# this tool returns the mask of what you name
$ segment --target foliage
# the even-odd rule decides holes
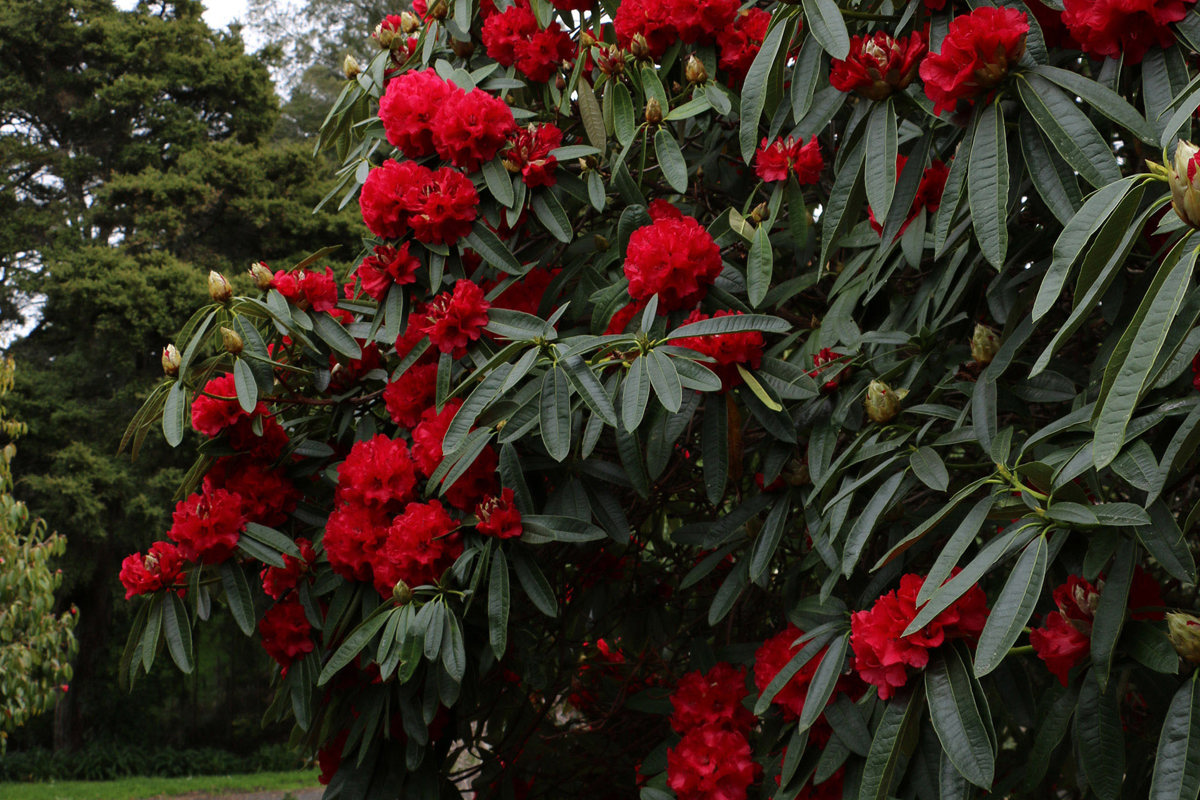
[[[52,568],[51,559],[62,554],[66,543],[62,536],[47,533],[43,520],[30,520],[27,507],[12,496],[13,483],[10,464],[17,451],[12,441],[24,432],[25,425],[5,415],[7,410],[0,406],[0,433],[8,441],[0,455],[0,633],[0,754],[6,749],[8,734],[52,707],[60,691],[67,691],[72,672],[69,661],[74,649],[75,608],[57,617],[53,612],[54,592],[61,582],[61,572]],[[11,358],[0,362],[0,403],[12,389],[15,365]]]
[[[936,2],[849,8],[825,0],[785,3],[533,0],[529,5],[455,0],[386,19],[374,35],[381,51],[346,83],[317,141],[344,159],[330,202],[358,199],[370,238],[360,267],[336,281],[318,252],[289,271],[253,270],[259,292],[236,294],[220,274],[164,359],[168,374],[130,425],[132,443],[159,427],[173,446],[197,430],[200,450],[166,540],[127,560],[122,580],[142,600],[122,668],[132,678],[165,651],[188,673],[194,624],[220,603],[281,665],[272,716],[295,721],[294,741],[321,756],[330,798],[481,796],[804,797],[1197,796],[1197,619],[1163,610],[1195,611],[1195,466],[1200,406],[1188,368],[1197,352],[1200,159],[1184,144],[1170,165],[1147,161],[1189,134],[1200,94],[1192,65],[1200,18],[1188,3],[1163,1],[1139,18],[1112,4],[964,8]]]

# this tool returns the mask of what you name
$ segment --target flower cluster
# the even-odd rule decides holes
[[[499,495],[490,496],[477,505],[475,514],[478,520],[476,527],[479,533],[501,539],[516,538],[522,534],[521,515],[515,504],[515,497],[512,489],[504,487]]]
[[[124,558],[120,569],[119,578],[126,591],[125,599],[128,600],[134,596],[171,588],[181,581],[184,575],[185,562],[177,547],[169,542],[161,541],[152,544],[147,554],[143,556],[137,552]]]
[[[550,152],[562,145],[562,131],[552,123],[544,123],[519,129],[511,136],[511,146],[504,153],[504,165],[509,171],[520,174],[528,187],[553,186],[556,181],[555,169],[558,161]]]
[[[741,384],[743,380],[737,368],[739,364],[753,370],[760,366],[765,345],[763,335],[757,331],[745,331],[732,333],[680,338],[673,343],[677,346],[689,348],[715,360],[715,370],[721,379],[724,389],[728,390]],[[685,324],[723,317],[741,315],[740,311],[719,310],[710,316],[696,309],[684,320]]]
[[[756,718],[742,705],[747,693],[745,670],[726,663],[719,663],[706,673],[695,671],[682,676],[671,698],[673,712],[670,721],[671,727],[683,736],[678,744],[667,752],[667,783],[679,799],[706,800],[717,798],[736,800],[746,797],[748,788],[758,775],[759,767],[752,759],[746,735]]]
[[[985,624],[988,613],[986,597],[978,585],[972,586],[965,594],[918,631],[908,635],[902,633],[916,618],[918,609],[916,599],[925,579],[916,574],[907,574],[901,577],[899,588],[881,596],[870,609],[856,612],[851,617],[851,647],[854,653],[854,668],[864,681],[877,687],[881,699],[889,699],[896,689],[904,686],[908,679],[908,668],[923,669],[929,662],[929,651],[950,640],[961,639],[970,644],[976,642]]]
[[[1194,0],[1064,0],[1061,18],[1074,42],[1086,53],[1096,58],[1109,57],[1122,59],[1125,64],[1139,64],[1151,47],[1169,47],[1176,39],[1169,24],[1183,20]]]
[[[817,139],[814,135],[807,143],[789,136],[786,140],[780,138],[769,142],[765,137],[755,155],[755,171],[759,178],[765,182],[775,182],[787,180],[789,174],[793,174],[801,185],[815,184],[819,181],[824,162]]]
[[[488,321],[489,302],[485,299],[483,291],[475,282],[466,279],[457,281],[452,291],[439,293],[426,307],[422,313],[422,320],[418,323],[420,331],[428,336],[432,345],[443,353],[452,353],[455,358],[461,358],[470,343],[479,339]]]
[[[297,272],[277,271],[271,283],[271,287],[277,290],[291,303],[304,310],[311,309],[318,312],[332,312],[337,305],[337,289],[332,269],[327,266],[323,272],[303,270]]]
[[[569,35],[556,20],[547,28],[540,28],[527,0],[519,0],[501,13],[490,16],[482,26],[482,39],[489,57],[503,66],[514,66],[534,82],[545,83],[557,72],[560,64],[571,59],[574,52],[574,45]]]
[[[851,38],[850,52],[846,60],[833,59],[830,74],[830,84],[841,92],[856,92],[871,100],[881,100],[907,87],[916,76],[921,60],[928,50],[921,32],[914,32],[909,37],[894,38],[884,31],[878,31],[872,35],[858,35]]]
[[[400,239],[410,229],[419,242],[436,244],[453,244],[469,232],[478,213],[479,195],[471,181],[461,173],[446,167],[433,170],[410,161],[399,162],[389,159],[381,167],[370,172],[361,190],[360,205],[364,221],[371,232],[384,239]]]
[[[735,18],[733,24],[724,27],[717,33],[717,42],[719,50],[719,66],[729,74],[731,85],[741,85],[766,35],[771,19],[770,13],[758,8],[752,7],[740,11]]]
[[[304,608],[298,600],[293,599],[285,602],[276,603],[265,613],[258,626],[263,648],[280,666],[282,674],[286,676],[289,668],[296,659],[314,650],[314,643],[311,636],[312,627],[306,616]]]
[[[667,311],[691,308],[701,301],[722,269],[720,249],[709,233],[693,217],[662,215],[650,225],[635,230],[629,239],[623,271],[629,280],[629,295],[636,300],[647,300],[655,294],[659,295],[660,310]]]
[[[934,103],[934,112],[955,111],[960,101],[971,101],[1000,84],[1023,54],[1029,27],[1026,14],[1016,9],[982,6],[969,13],[954,18],[939,53],[928,55],[918,68],[926,94]]]
[[[246,521],[240,496],[218,488],[194,494],[178,503],[172,517],[172,525],[167,535],[178,545],[179,551],[186,560],[212,564],[220,563],[230,558],[237,546]]]
[[[310,572],[316,560],[316,554],[310,541],[301,537],[294,540],[300,552],[299,558],[286,553],[282,555],[284,567],[268,566],[263,569],[260,575],[264,592],[269,597],[279,600],[296,588],[302,577]]]
[[[1105,584],[1102,574],[1095,585],[1078,575],[1070,575],[1066,583],[1055,588],[1052,596],[1057,609],[1046,615],[1042,626],[1032,629],[1029,635],[1034,651],[1064,686],[1068,684],[1070,670],[1086,659],[1090,653],[1092,625]],[[1137,620],[1161,620],[1163,601],[1160,586],[1138,566],[1133,575],[1127,600],[1127,605],[1131,618]]]
[[[395,285],[407,285],[416,282],[416,274],[422,264],[409,250],[409,244],[405,242],[397,247],[383,245],[375,246],[372,254],[364,258],[354,273],[365,293],[376,301],[383,302],[390,288]]]
[[[434,69],[406,72],[390,81],[380,102],[379,113],[388,141],[410,158],[418,158],[435,153],[442,159],[471,172],[478,170],[481,164],[493,158],[516,127],[512,112],[503,101],[478,88],[466,91],[438,76]]]

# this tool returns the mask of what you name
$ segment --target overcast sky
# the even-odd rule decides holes
[[[247,4],[246,0],[203,0],[206,10],[203,18],[210,27],[217,29],[226,27],[230,22],[245,15]],[[116,0],[117,7],[127,10],[134,8],[137,4],[137,0]]]

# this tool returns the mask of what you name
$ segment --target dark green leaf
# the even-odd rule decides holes
[[[654,350],[644,355],[646,373],[659,400],[668,411],[675,413],[679,411],[682,405],[682,389],[677,372],[671,360],[661,352]]]
[[[751,548],[749,572],[749,579],[754,583],[765,574],[782,538],[787,523],[790,501],[785,494],[773,506]]]
[[[786,39],[790,38],[793,28],[790,18],[785,22],[777,15],[759,50],[747,72],[741,99],[741,113],[739,133],[740,152],[744,163],[750,164],[759,142],[759,124],[765,107],[770,75],[774,67],[774,62]]]
[[[1039,536],[1026,546],[992,607],[980,637],[974,660],[974,673],[978,678],[989,674],[999,666],[1026,626],[1041,595],[1049,558],[1048,542],[1044,536]]]
[[[313,327],[316,334],[335,351],[351,359],[362,359],[362,350],[355,340],[338,321],[328,314],[317,312],[313,314]]]
[[[915,451],[910,458],[910,465],[915,475],[925,484],[931,488],[943,492],[947,491],[949,484],[949,473],[943,461],[933,448],[925,446]]]
[[[513,553],[512,566],[523,589],[536,608],[548,617],[554,618],[558,616],[557,603],[553,590],[539,566],[528,556],[522,551],[518,550]]]
[[[508,622],[510,607],[510,591],[508,565],[502,549],[498,547],[493,554],[489,582],[488,609],[489,642],[497,661],[502,658],[507,648]]]
[[[1168,709],[1159,738],[1149,796],[1151,800],[1193,800],[1200,792],[1200,690],[1197,685],[1196,673],[1176,691]]]
[[[541,387],[540,410],[540,426],[541,438],[550,456],[557,461],[563,461],[570,452],[571,438],[570,386],[565,370],[560,366],[556,365],[544,375]]]
[[[1099,188],[1122,178],[1111,148],[1087,117],[1067,94],[1045,79],[1035,75],[1019,74],[1017,82],[1021,100],[1050,142],[1069,164],[1093,186]]]
[[[959,772],[973,784],[990,789],[994,778],[995,760],[991,737],[976,701],[977,694],[972,685],[974,678],[960,657],[956,648],[941,648],[925,670],[925,686],[932,723],[945,752]]]
[[[350,633],[324,666],[317,681],[317,685],[324,685],[339,671],[353,660],[358,654],[364,650],[387,620],[387,614],[388,606],[382,604],[377,610],[365,619]]]
[[[1125,770],[1125,747],[1115,683],[1110,685],[1107,692],[1102,692],[1094,675],[1088,672],[1081,686],[1075,720],[1075,737],[1081,762],[1094,792],[1103,800],[1113,800],[1120,796]]]
[[[662,127],[655,133],[654,140],[655,152],[662,173],[668,184],[677,192],[686,194],[688,183],[688,168],[678,143],[668,128]]]
[[[866,136],[871,145],[866,153],[864,175],[867,200],[877,220],[887,220],[897,180],[897,121],[895,111],[891,101],[874,103],[868,116]]]
[[[911,750],[913,744],[909,740],[915,737],[921,715],[919,711],[925,700],[919,690],[908,694],[898,695],[885,705],[873,738],[863,771],[858,800],[883,800],[890,796],[898,767],[904,755]]]
[[[967,187],[970,212],[975,233],[985,257],[998,270],[1003,268],[1008,245],[1007,206],[1009,183],[1009,170],[1003,114],[999,103],[991,103],[981,111],[975,131],[968,168]]]
[[[813,36],[831,57],[837,59],[846,59],[850,50],[850,38],[840,8],[833,0],[803,0],[804,17]]]
[[[249,585],[242,569],[235,561],[226,561],[219,566],[219,571],[227,602],[234,620],[245,635],[252,636],[255,630],[256,616]]]
[[[622,394],[621,411],[622,423],[626,431],[632,432],[637,429],[644,415],[650,392],[650,379],[647,373],[647,357],[642,354],[633,360],[622,384]]]
[[[165,636],[168,650],[178,668],[186,674],[190,674],[193,668],[192,655],[192,639],[189,616],[182,600],[173,592],[167,592],[164,596],[162,611],[163,632]]]
[[[747,259],[747,281],[748,297],[751,307],[757,308],[765,298],[770,287],[773,274],[773,251],[766,226],[760,226],[755,232],[749,251]]]

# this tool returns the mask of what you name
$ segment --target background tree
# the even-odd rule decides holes
[[[69,539],[59,603],[81,607],[74,686],[57,716],[59,744],[79,744],[84,734],[117,736],[115,725],[132,723],[127,714],[107,713],[123,700],[113,686],[121,632],[129,620],[121,605],[114,609],[115,572],[125,554],[146,544],[169,525],[171,501],[185,465],[169,451],[150,441],[135,460],[111,458],[121,440],[119,427],[96,422],[128,418],[161,371],[160,352],[176,330],[176,319],[204,295],[204,277],[211,268],[240,274],[252,260],[288,259],[328,244],[341,244],[347,259],[357,245],[345,214],[311,212],[329,186],[311,158],[311,146],[277,144],[270,138],[278,118],[278,102],[263,60],[245,52],[237,33],[212,31],[202,22],[198,2],[143,3],[133,12],[117,11],[108,0],[20,0],[0,8],[0,150],[4,165],[0,232],[4,323],[10,332],[24,323],[18,314],[37,299],[36,327],[10,348],[25,364],[11,400],[30,427],[26,452],[17,474],[34,510]],[[144,716],[145,726],[119,735],[152,743],[165,729],[195,741],[206,736],[205,714],[227,735],[230,718],[256,706],[253,687],[240,673],[257,670],[255,653],[221,650],[209,655],[224,666],[204,673],[213,684],[150,685],[132,701],[157,711]],[[175,724],[154,714],[185,714],[195,726]]]

